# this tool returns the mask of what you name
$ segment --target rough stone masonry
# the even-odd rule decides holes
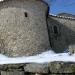
[[[4,65],[0,65],[0,75],[75,75],[75,63],[67,62],[69,63],[64,62],[66,63],[62,62],[52,62],[52,63],[38,64],[34,63],[28,64],[12,64]]]
[[[49,50],[50,48],[49,40],[48,36],[47,25],[46,20],[46,16],[48,8],[48,7],[49,6],[40,0],[5,0],[2,2],[0,2],[0,52],[5,55],[13,57],[20,56],[27,56],[37,54],[46,50]]]
[[[71,54],[75,53],[75,18],[74,17],[70,17],[68,16],[69,17],[63,16],[65,17],[61,16],[56,16],[50,15],[48,18],[48,26],[50,39],[51,44],[50,42],[51,46],[52,50],[53,50],[58,53],[59,52],[60,53],[65,51],[65,50],[70,52],[70,54]]]

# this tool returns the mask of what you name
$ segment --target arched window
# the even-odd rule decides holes
[[[58,35],[58,30],[57,26],[55,26],[53,27],[54,33],[54,34]]]

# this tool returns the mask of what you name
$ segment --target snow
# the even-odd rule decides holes
[[[3,1],[5,0],[0,0],[0,2]]]
[[[12,64],[25,63],[47,63],[55,61],[59,61],[68,62],[75,62],[75,54],[71,55],[68,54],[70,53],[55,53],[51,50],[48,50],[50,51],[47,51],[35,56],[31,56],[25,57],[26,56],[21,57],[17,57],[13,58],[8,57],[1,54],[0,55],[0,65],[7,64]]]

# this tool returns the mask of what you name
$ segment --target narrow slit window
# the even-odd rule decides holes
[[[58,30],[57,26],[54,26],[54,34],[58,34]]]
[[[27,12],[24,13],[25,17],[29,17],[28,16]]]

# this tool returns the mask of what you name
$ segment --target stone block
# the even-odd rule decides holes
[[[67,62],[68,63],[62,62],[53,62],[49,64],[49,68],[51,73],[67,73],[65,74],[70,73],[75,73],[75,63],[71,63]]]
[[[22,71],[1,71],[1,75],[24,75],[24,72]]]
[[[48,73],[49,71],[48,64],[26,64],[26,66],[24,68],[25,72],[30,72],[38,74],[43,73]]]

